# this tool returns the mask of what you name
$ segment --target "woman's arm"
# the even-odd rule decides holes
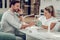
[[[56,23],[51,23],[50,28],[51,30],[55,27]]]
[[[47,29],[48,29],[48,26],[42,25],[42,28]]]
[[[50,26],[50,30],[52,30],[56,24],[57,23],[51,23]],[[45,29],[48,29],[48,26],[43,25],[41,26]]]

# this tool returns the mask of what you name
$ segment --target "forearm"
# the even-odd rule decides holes
[[[57,23],[51,23],[50,28],[50,30],[52,30],[56,24]],[[41,26],[45,29],[48,29],[48,26],[43,25]]]
[[[24,17],[22,16],[18,17],[20,18],[20,21],[24,22]]]
[[[28,24],[22,25],[21,29],[24,29],[28,27],[32,27],[34,24],[35,23],[31,22]]]
[[[22,25],[20,29],[24,29],[30,26],[28,25]]]

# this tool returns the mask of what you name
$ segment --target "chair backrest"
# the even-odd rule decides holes
[[[57,22],[54,28],[53,27],[53,31],[60,32],[60,22]]]
[[[0,13],[0,33],[2,28],[1,26],[1,22],[2,16],[4,14]]]
[[[0,22],[2,18],[2,15],[4,14],[0,13]]]
[[[58,28],[58,32],[60,32],[60,22],[58,22],[57,25]]]

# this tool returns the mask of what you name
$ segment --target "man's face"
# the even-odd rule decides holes
[[[18,12],[18,11],[20,8],[20,3],[15,3],[17,4],[13,5],[13,10],[14,12]]]

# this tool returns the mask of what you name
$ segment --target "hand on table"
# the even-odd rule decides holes
[[[36,24],[34,22],[30,22],[29,25],[30,27]]]
[[[26,29],[24,28],[30,27],[36,24],[34,22],[30,22],[30,23],[26,25],[27,24],[22,25],[21,29]]]

